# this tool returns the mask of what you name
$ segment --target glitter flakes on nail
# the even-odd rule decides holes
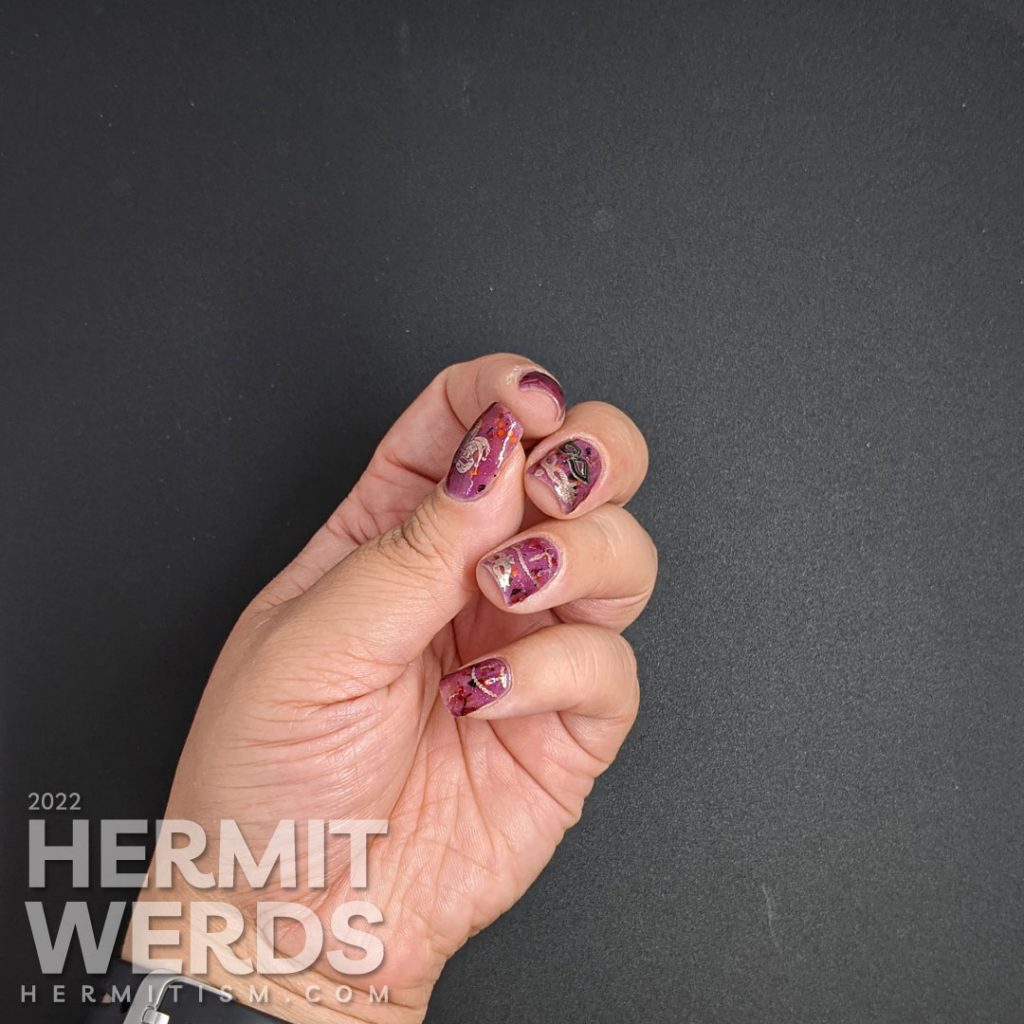
[[[529,597],[546,585],[558,572],[560,565],[560,553],[552,543],[543,537],[531,537],[514,543],[483,559],[481,563],[493,577],[507,606],[515,605]]]
[[[507,662],[501,658],[489,658],[448,674],[440,680],[439,687],[441,699],[453,717],[463,717],[503,697],[511,687],[511,671]]]
[[[493,403],[481,416],[466,435],[455,455],[446,480],[447,493],[457,499],[467,501],[475,500],[483,494],[496,477],[503,463],[523,434],[522,425],[507,408],[499,403]]]
[[[529,474],[547,485],[555,493],[563,512],[571,512],[586,498],[599,478],[602,466],[600,455],[595,446],[583,439],[574,438],[565,441],[529,470]]]

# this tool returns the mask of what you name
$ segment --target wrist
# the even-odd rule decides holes
[[[254,916],[238,910],[247,920],[243,934],[235,942],[218,944],[216,933],[199,932],[192,910],[195,904],[209,904],[209,900],[177,887],[157,894],[142,890],[132,912],[121,955],[136,971],[169,970],[227,994],[235,1001],[290,1024],[419,1024],[425,1013],[429,990],[413,1001],[401,1000],[383,980],[371,981],[339,974],[322,957],[304,970],[287,973],[261,972],[250,968],[257,962]],[[155,909],[153,903],[167,904],[166,912]]]

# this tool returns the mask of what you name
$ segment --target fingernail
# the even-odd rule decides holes
[[[557,574],[560,564],[559,550],[549,541],[542,537],[532,537],[517,542],[483,559],[481,564],[491,573],[500,590],[505,604],[511,606],[523,601],[542,588]]]
[[[460,500],[474,500],[482,495],[498,474],[501,466],[522,436],[522,426],[510,411],[498,402],[488,407],[466,435],[454,457],[446,482],[446,490],[449,495]]]
[[[500,658],[489,658],[444,676],[439,683],[440,696],[448,710],[455,718],[465,716],[503,697],[511,687],[511,671],[506,661]]]
[[[529,474],[549,486],[556,496],[563,511],[569,512],[575,509],[588,495],[599,478],[602,466],[599,452],[591,443],[583,439],[575,438],[564,442],[529,470]]]
[[[564,392],[559,382],[546,373],[539,371],[530,371],[522,376],[519,381],[519,390],[530,391],[539,391],[545,393],[555,402],[559,418],[565,413],[565,399]]]

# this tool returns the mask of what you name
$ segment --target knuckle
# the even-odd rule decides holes
[[[631,417],[621,409],[606,402],[594,401],[577,404],[572,411],[583,422],[594,425],[592,431],[609,455],[628,456],[629,477],[638,481],[645,478],[649,464],[649,451],[643,432]]]
[[[568,675],[568,683],[579,700],[601,680],[615,692],[615,712],[613,717],[634,718],[637,711],[639,703],[638,665],[633,647],[621,634],[599,627],[589,627],[589,642],[579,643],[579,633],[565,634],[564,641],[568,648],[565,659]]]
[[[437,373],[426,390],[440,389],[445,390],[451,377],[456,374],[466,364],[459,362],[448,365]]]
[[[418,507],[408,518],[386,533],[381,535],[379,548],[382,554],[404,569],[422,573],[433,580],[439,570],[454,573],[458,572],[457,557],[446,535],[441,516],[434,501],[428,500]]]
[[[612,555],[620,536],[620,531],[617,523],[616,506],[603,505],[582,518],[580,522],[586,525],[593,532],[592,543],[596,550],[602,557]]]
[[[587,598],[576,600],[558,609],[558,615],[563,622],[595,625],[601,628],[616,630],[624,628],[636,620],[643,611],[649,600],[649,594],[641,593],[634,596],[611,598]]]
[[[592,513],[587,520],[594,527],[596,534],[595,540],[598,549],[603,557],[614,559],[628,548],[632,526],[635,521],[630,513],[615,505],[603,505]]]
[[[598,532],[597,542],[604,557],[610,561],[626,556],[631,567],[630,578],[644,583],[639,593],[626,596],[642,599],[644,605],[653,591],[658,571],[658,549],[651,535],[628,510],[616,505],[606,505],[592,514],[594,524]]]
[[[650,588],[652,591],[659,571],[659,554],[657,545],[647,530],[637,522],[637,526],[642,539],[642,543],[647,553],[647,563],[649,567]]]
[[[298,691],[311,701],[336,699],[340,696],[351,696],[364,687],[373,658],[372,640],[367,631],[345,629],[339,632],[330,627],[328,612],[316,602],[302,598],[265,621],[262,629],[250,638],[239,667],[250,691],[254,694],[263,691],[276,692],[298,684]]]
[[[635,652],[631,644],[620,635],[617,635],[620,664],[619,665],[619,677],[623,681],[628,693],[627,711],[630,718],[634,718],[639,708],[640,694],[638,664]]]
[[[479,364],[496,366],[505,363],[527,363],[531,365],[540,365],[534,360],[521,354],[508,351],[502,351],[489,354],[479,358]]]
[[[616,662],[616,674],[621,677],[635,680],[638,675],[638,665],[636,655],[631,643],[620,634],[615,633],[612,642],[614,652],[613,656]]]

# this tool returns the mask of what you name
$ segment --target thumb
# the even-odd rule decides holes
[[[331,645],[342,644],[368,662],[402,665],[412,661],[478,591],[475,569],[481,556],[519,529],[524,507],[522,425],[512,412],[501,403],[494,403],[475,421],[456,451],[446,480],[438,484],[404,522],[355,550],[300,598],[295,611]]]

